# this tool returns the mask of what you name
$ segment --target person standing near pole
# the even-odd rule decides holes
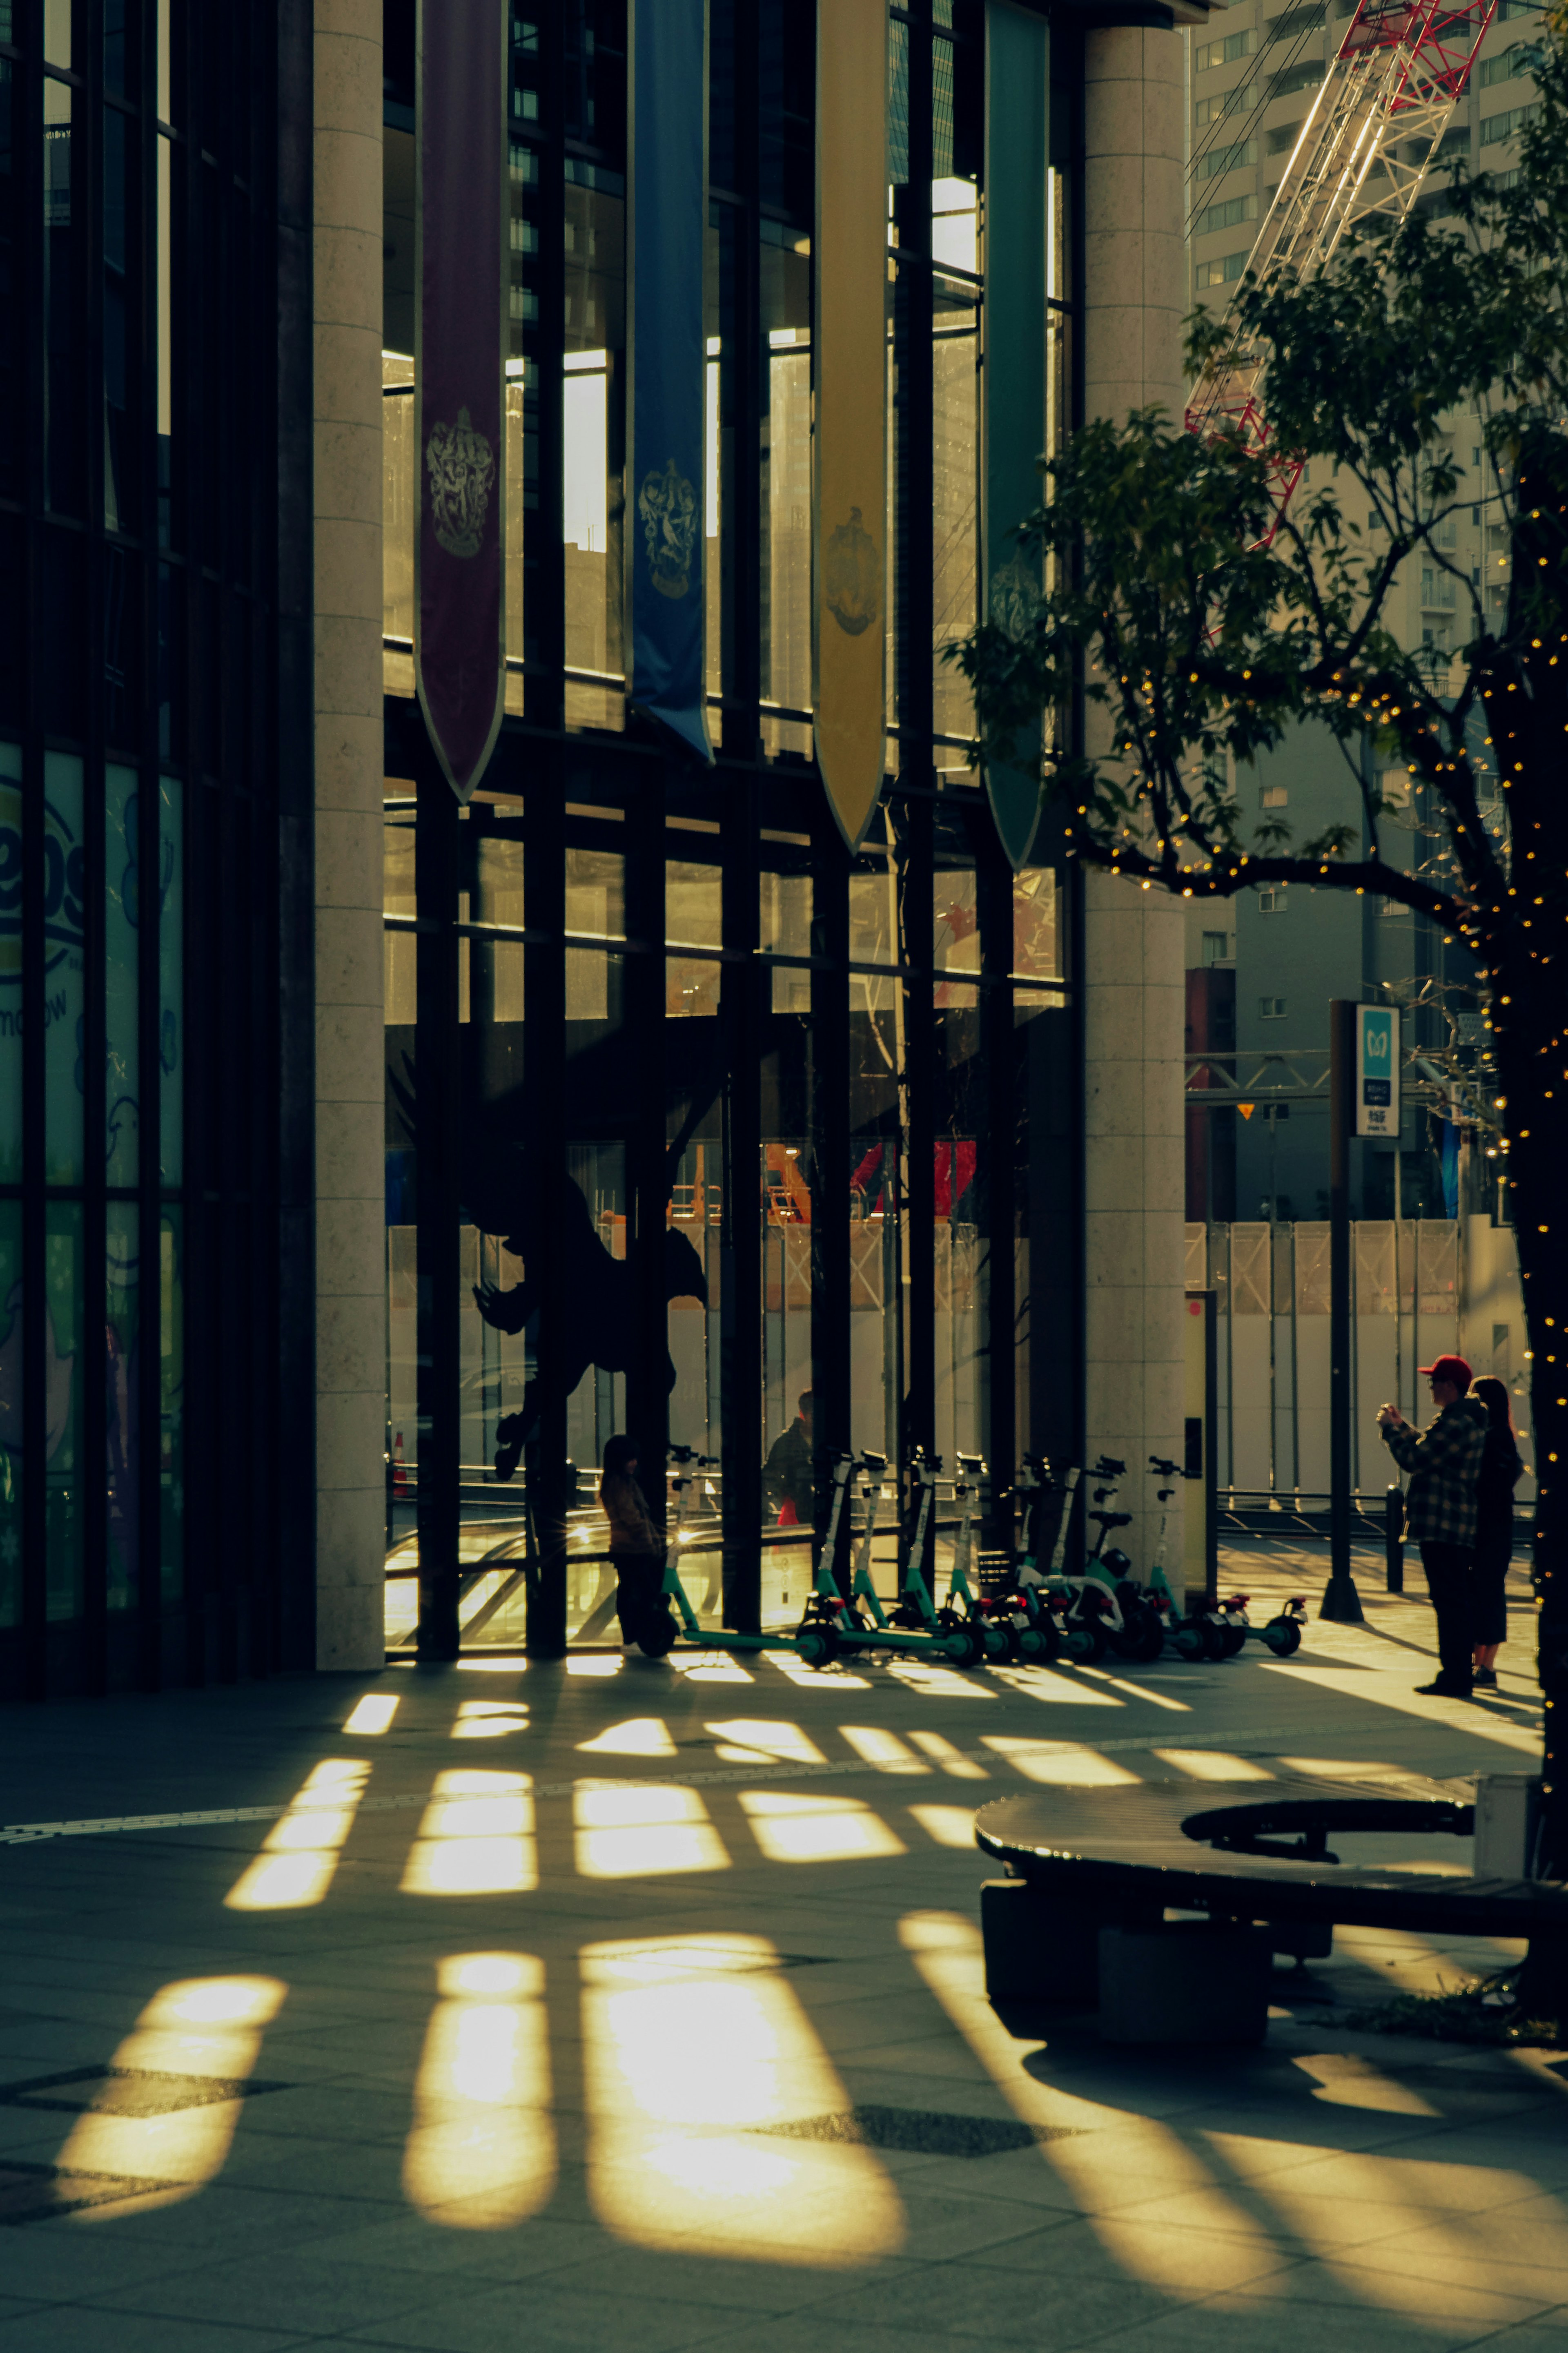
[[[1395,1461],[1408,1475],[1407,1515],[1410,1535],[1418,1543],[1437,1622],[1439,1671],[1436,1680],[1416,1689],[1426,1694],[1469,1698],[1473,1683],[1474,1564],[1479,1479],[1485,1447],[1487,1422],[1485,1408],[1469,1397],[1471,1368],[1462,1357],[1446,1354],[1418,1371],[1430,1381],[1436,1417],[1424,1431],[1415,1431],[1393,1404],[1384,1403],[1377,1415],[1378,1427]]]
[[[1500,1378],[1485,1375],[1475,1380],[1471,1397],[1484,1407],[1489,1417],[1479,1487],[1475,1567],[1474,1682],[1477,1688],[1495,1689],[1497,1651],[1506,1639],[1507,1620],[1505,1589],[1513,1541],[1514,1490],[1524,1470],[1511,1420],[1509,1389]]]

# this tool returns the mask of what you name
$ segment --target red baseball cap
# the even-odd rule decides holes
[[[1429,1377],[1457,1387],[1463,1392],[1468,1392],[1472,1379],[1471,1368],[1466,1360],[1457,1355],[1442,1355],[1428,1366],[1417,1368],[1421,1377]]]

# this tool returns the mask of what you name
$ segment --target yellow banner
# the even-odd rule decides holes
[[[887,275],[886,0],[818,0],[814,465],[814,701],[816,757],[831,806],[851,849],[862,840],[880,792],[885,748],[885,646],[887,605],[886,302]]]

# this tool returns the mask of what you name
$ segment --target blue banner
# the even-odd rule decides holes
[[[712,762],[705,710],[705,398],[704,238],[707,207],[707,0],[630,0],[630,162],[626,566],[631,632],[629,697],[636,707],[660,722],[705,763]]]

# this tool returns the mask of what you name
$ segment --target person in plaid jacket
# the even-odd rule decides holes
[[[1410,1475],[1406,1507],[1408,1533],[1419,1543],[1429,1591],[1437,1617],[1439,1673],[1433,1683],[1416,1688],[1426,1694],[1468,1698],[1472,1690],[1472,1587],[1479,1477],[1486,1440],[1486,1409],[1470,1398],[1471,1370],[1463,1357],[1444,1355],[1420,1372],[1429,1379],[1436,1417],[1424,1431],[1416,1431],[1392,1404],[1384,1404],[1376,1417],[1383,1437],[1399,1467]]]

